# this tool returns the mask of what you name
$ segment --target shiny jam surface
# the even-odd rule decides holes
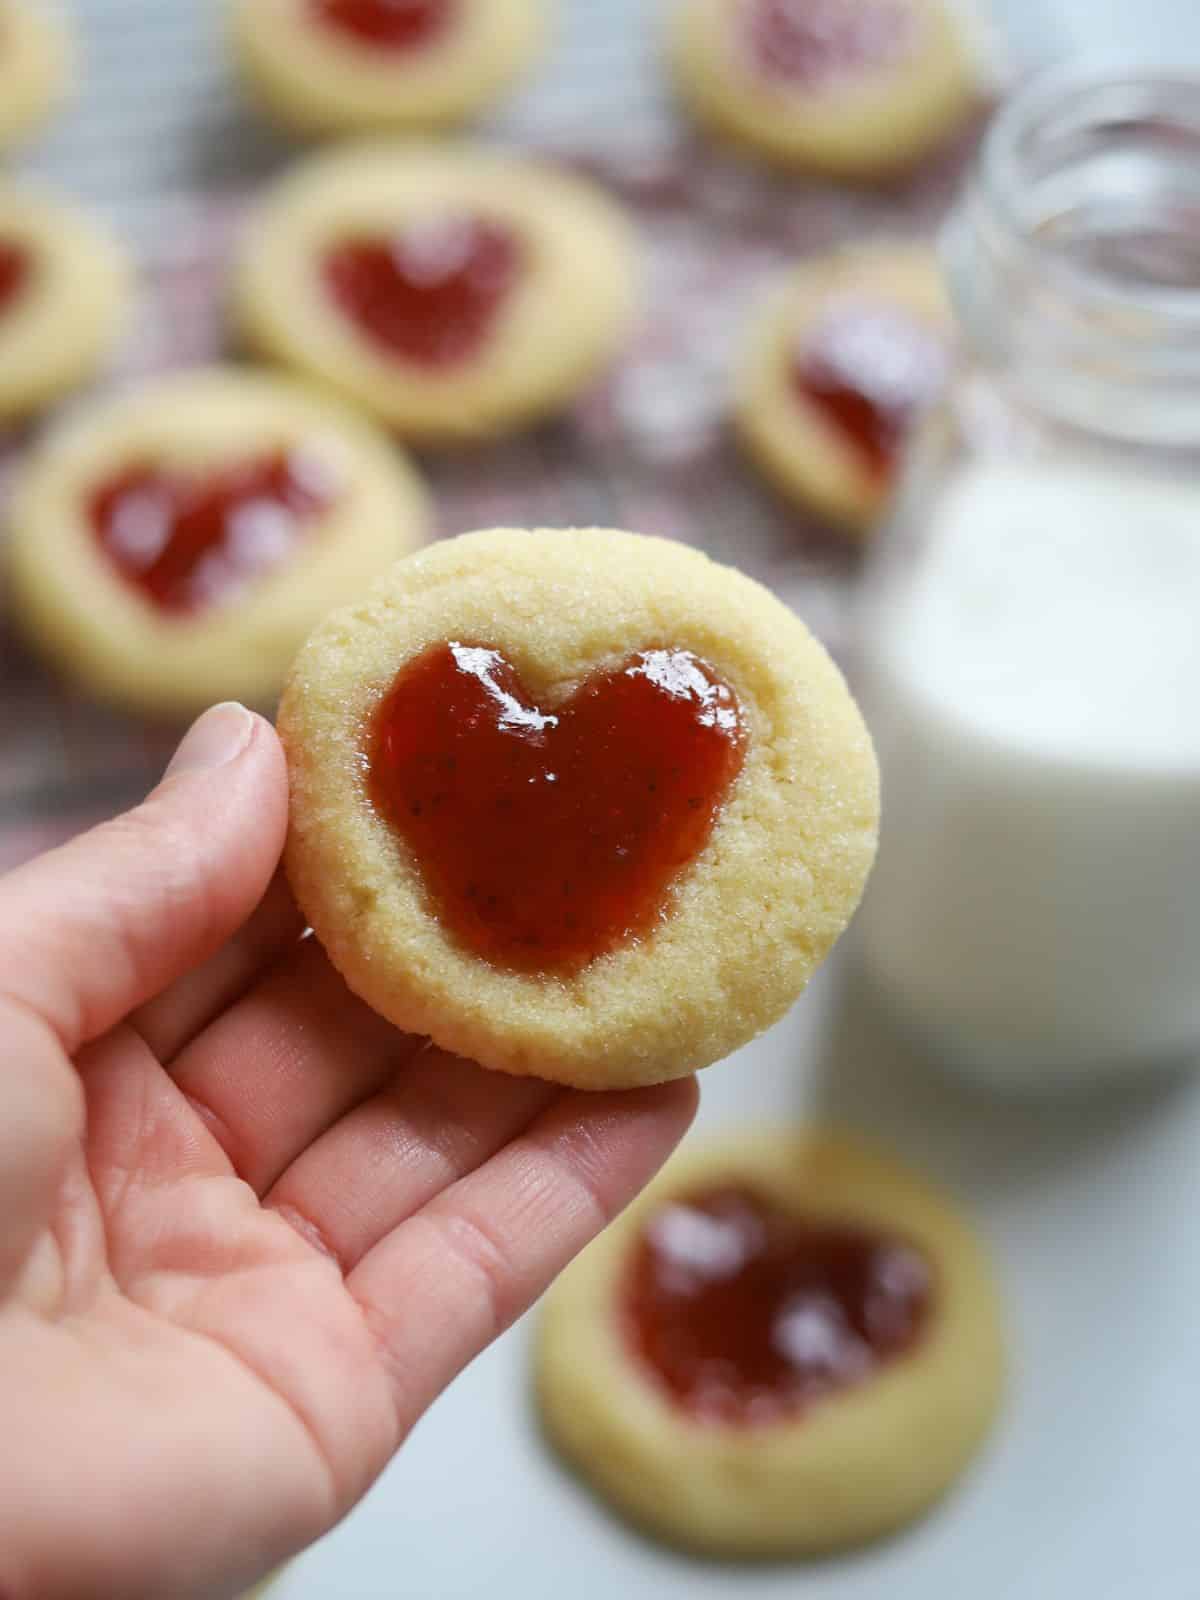
[[[132,465],[93,490],[88,505],[91,526],[100,547],[125,579],[163,612],[193,613],[230,599],[249,582],[282,565],[308,533],[312,522],[328,510],[339,492],[336,478],[327,461],[299,449],[244,461],[210,472],[171,471],[151,465]]]
[[[934,329],[892,305],[847,300],[833,304],[813,328],[807,330],[793,355],[791,378],[795,394],[821,411],[856,449],[867,469],[881,481],[890,478],[911,427],[936,398],[948,374],[949,361],[945,342]]]
[[[821,1397],[866,1381],[876,1369],[909,1350],[923,1334],[931,1308],[934,1278],[924,1254],[900,1238],[858,1226],[801,1221],[752,1188],[730,1182],[675,1199],[651,1215],[637,1244],[624,1287],[623,1313],[631,1346],[682,1409],[706,1424],[754,1425],[792,1418]]]
[[[473,358],[487,339],[501,306],[518,276],[521,254],[518,241],[509,229],[487,219],[451,215],[430,217],[387,236],[350,238],[327,252],[322,265],[325,285],[340,309],[387,355],[428,368],[454,367]]]
[[[458,0],[310,0],[311,12],[323,24],[348,36],[356,43],[391,53],[417,51],[434,42],[450,28],[456,16]]]
[[[413,851],[441,920],[466,949],[511,970],[570,973],[649,929],[665,911],[672,882],[703,848],[744,757],[743,721],[733,692],[699,659],[685,650],[648,649],[614,670],[594,674],[550,714],[535,707],[510,662],[487,646],[454,642],[432,647],[404,668],[377,710],[368,756],[373,804]]]
[[[4,312],[20,294],[26,283],[31,268],[27,252],[18,245],[0,239],[0,313]]]
[[[911,47],[917,19],[905,0],[744,0],[743,26],[749,57],[760,76],[788,88],[813,89],[885,67],[900,59]]]

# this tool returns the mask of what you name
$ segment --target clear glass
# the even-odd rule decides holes
[[[915,445],[892,518],[879,539],[864,591],[860,686],[881,759],[885,811],[880,856],[859,920],[864,960],[896,1010],[953,1068],[998,1084],[1053,1086],[1182,1063],[1200,1056],[1200,78],[1067,74],[1038,81],[1000,112],[944,240],[945,264],[966,352],[944,404]]]

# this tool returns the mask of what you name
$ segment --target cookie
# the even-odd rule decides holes
[[[284,179],[266,201],[247,238],[235,277],[234,298],[238,324],[247,341],[262,353],[331,385],[407,438],[449,441],[498,434],[566,406],[616,353],[628,329],[636,291],[631,233],[616,207],[591,185],[516,158],[461,150],[376,145],[315,158]]]
[[[411,467],[366,422],[295,384],[230,368],[215,368],[164,378],[86,409],[51,433],[18,475],[10,505],[9,577],[14,608],[29,635],[59,667],[96,695],[138,709],[174,715],[229,697],[262,704],[273,697],[300,642],[327,609],[354,596],[426,533],[429,517],[425,494]]]
[[[350,987],[391,1021],[490,1067],[594,1089],[653,1083],[685,1074],[727,1055],[785,1012],[843,929],[859,898],[875,849],[878,798],[875,762],[867,731],[837,669],[795,616],[755,582],[680,545],[610,530],[498,530],[459,537],[399,563],[366,599],[325,619],[297,658],[278,715],[291,775],[292,809],[286,866],[300,906]]]
[[[36,0],[0,0],[0,152],[28,137],[56,109],[68,91],[73,73],[71,40],[62,23]]]
[[[282,123],[303,132],[333,134],[430,129],[459,122],[476,114],[502,95],[539,54],[546,34],[548,0],[234,0],[229,18],[235,58],[253,95]]]
[[[536,1349],[536,1394],[549,1438],[599,1494],[646,1531],[695,1552],[725,1558],[779,1558],[822,1554],[887,1535],[920,1515],[943,1495],[976,1453],[996,1412],[1002,1386],[1003,1354],[997,1293],[982,1248],[948,1199],[880,1153],[828,1133],[800,1129],[739,1137],[681,1152],[644,1196],[568,1269],[548,1295]]]
[[[901,455],[913,429],[937,398],[950,371],[954,327],[933,252],[915,245],[861,247],[803,263],[790,276],[752,328],[737,380],[735,408],[737,427],[748,452],[776,487],[788,497],[858,534],[866,533],[887,505]]]
[[[29,416],[90,379],[105,363],[119,341],[128,320],[131,275],[123,251],[107,230],[84,214],[32,192],[0,184],[0,423]]]
[[[978,92],[972,65],[957,24],[941,0],[682,0],[672,17],[669,56],[680,95],[698,120],[769,161],[849,179],[883,179],[916,163],[964,123],[977,105]]]

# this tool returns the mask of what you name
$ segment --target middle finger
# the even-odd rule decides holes
[[[483,1164],[528,1126],[563,1090],[537,1079],[509,1077],[429,1047],[396,1079],[353,1108],[310,1147],[282,1175],[265,1199],[309,1238],[315,1236],[347,1273],[378,1241],[437,1194]]]
[[[185,1047],[171,1068],[171,1077],[191,1101],[229,1157],[235,1171],[262,1195],[301,1153],[348,1110],[375,1091],[422,1047],[423,1041],[397,1030],[351,993],[315,939],[309,938],[273,967],[254,988]]]

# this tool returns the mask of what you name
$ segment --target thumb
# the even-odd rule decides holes
[[[280,857],[286,827],[287,791],[284,756],[272,726],[260,717],[233,703],[211,707],[189,729],[156,790],[139,806],[0,879],[0,993],[45,1020],[70,1055],[182,974],[208,957],[243,923],[264,893]]]

